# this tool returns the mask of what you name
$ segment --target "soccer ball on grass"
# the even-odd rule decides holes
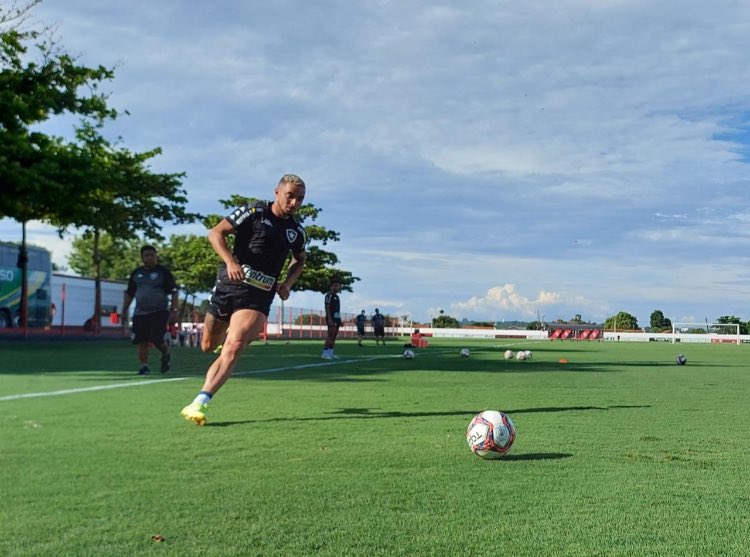
[[[488,410],[480,413],[472,419],[467,429],[466,437],[468,445],[474,454],[485,459],[499,459],[509,452],[515,440],[516,433],[515,428],[509,416],[503,412],[492,410]]]
[[[460,356],[463,358],[468,358],[470,355],[470,350],[467,348],[462,348],[460,351]]]
[[[403,358],[408,359],[412,359],[416,356],[415,355],[414,351],[410,349],[406,349],[403,354]]]
[[[687,359],[685,355],[683,354],[679,354],[676,358],[676,363],[679,365],[684,365],[687,363]]]
[[[513,351],[509,349],[504,352],[504,358],[507,359],[513,359],[514,355]]]

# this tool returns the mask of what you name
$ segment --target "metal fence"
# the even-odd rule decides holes
[[[326,337],[327,327],[324,311],[280,306],[276,308],[272,308],[272,312],[269,316],[266,333],[269,338],[302,339],[321,339]],[[338,338],[349,338],[356,337],[357,332],[356,325],[356,314],[342,313],[342,325],[339,331]],[[396,320],[386,316],[385,331],[386,336],[401,335],[401,328]],[[369,315],[365,330],[365,335],[372,335],[373,331]]]
[[[324,311],[281,306],[272,307],[262,339],[324,339],[327,333],[327,326]],[[131,338],[131,331],[127,328],[123,328],[115,317],[102,318],[101,326],[98,331],[86,326],[53,325],[43,328],[12,328],[0,329],[0,338],[68,338],[73,339],[90,338],[113,339]],[[166,333],[174,345],[198,346],[203,328],[203,322],[184,321],[176,326],[172,323]],[[356,315],[344,313],[342,317],[342,326],[339,331],[339,338],[356,338]],[[411,333],[409,329],[404,329],[404,324],[386,316],[385,336],[392,336]],[[365,330],[367,336],[374,335],[369,314]]]

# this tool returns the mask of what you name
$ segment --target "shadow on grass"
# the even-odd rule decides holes
[[[413,360],[402,360],[395,354],[385,358],[356,360],[341,356],[342,360],[333,363],[311,364],[304,369],[290,369],[278,374],[275,369],[265,373],[260,370],[255,373],[236,376],[244,379],[270,381],[343,381],[365,376],[385,376],[396,373],[408,372],[490,373],[494,374],[517,373],[618,373],[632,369],[655,369],[663,367],[676,367],[672,361],[640,361],[628,362],[598,361],[561,363],[537,357],[527,361],[506,360],[494,354],[484,354],[476,358],[464,359],[450,357],[443,354],[427,354],[423,356],[419,355]]]
[[[406,412],[394,411],[382,412],[367,408],[343,408],[329,413],[325,416],[300,418],[296,417],[281,417],[265,419],[216,422],[208,422],[205,427],[225,427],[238,425],[292,421],[298,422],[313,421],[323,421],[349,419],[374,419],[415,418],[453,416],[463,416],[468,419],[480,412],[482,410],[465,410],[422,412]],[[606,411],[620,409],[647,408],[651,405],[615,405],[606,407],[592,406],[546,407],[519,409],[513,409],[503,410],[510,415],[528,413],[549,413],[575,411]]]
[[[416,360],[405,360],[399,357],[404,349],[396,346],[373,350],[366,348],[360,352],[348,354],[346,345],[342,350],[341,361],[321,363],[317,347],[313,353],[311,344],[288,345],[274,344],[267,346],[261,344],[244,354],[238,364],[238,373],[233,380],[348,382],[382,380],[391,374],[406,372],[499,373],[549,373],[592,372],[603,373],[622,372],[631,369],[656,369],[676,366],[671,358],[660,361],[649,360],[613,361],[593,354],[588,345],[549,345],[533,346],[534,357],[528,361],[505,360],[499,348],[472,348],[472,358],[466,359],[458,358],[458,351],[435,349],[417,350]],[[117,341],[15,342],[1,342],[0,375],[26,375],[63,372],[90,373],[92,379],[99,380],[109,372],[119,380],[117,373],[135,375],[137,368],[136,348],[126,340]],[[174,347],[172,376],[203,375],[216,356],[195,350]],[[158,368],[158,351],[150,351],[151,366]],[[577,353],[581,353],[581,359],[594,357],[595,361],[578,361]],[[558,361],[562,354],[570,362],[562,364]]]

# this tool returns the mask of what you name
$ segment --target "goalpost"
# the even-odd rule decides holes
[[[690,342],[723,342],[741,344],[740,329],[740,324],[734,323],[707,323],[690,322],[686,323],[672,323],[672,343],[674,344],[678,339]]]

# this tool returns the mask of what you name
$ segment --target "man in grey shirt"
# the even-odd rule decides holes
[[[165,374],[171,367],[171,357],[168,344],[164,341],[170,316],[176,318],[179,300],[176,282],[171,272],[165,267],[158,264],[157,252],[153,246],[146,245],[141,248],[141,257],[143,264],[131,273],[124,296],[123,309],[123,327],[127,326],[127,313],[132,299],[137,300],[133,316],[134,343],[138,345],[138,357],[140,365],[138,375],[148,375],[150,371],[148,364],[149,345],[153,344],[161,353],[160,371]],[[168,298],[171,294],[171,307],[167,310]]]

